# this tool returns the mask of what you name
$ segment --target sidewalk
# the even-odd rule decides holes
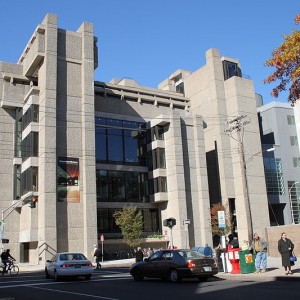
[[[284,267],[282,267],[281,261],[281,257],[268,257],[267,262],[267,272],[265,273],[261,273],[255,274],[256,273],[241,274],[234,274],[221,272],[217,274],[217,277],[225,279],[234,280],[243,280],[264,281],[288,280],[300,280],[300,264],[299,262],[295,262],[295,264],[292,268],[292,275],[285,275]]]
[[[292,269],[293,275],[285,275],[284,269],[281,265],[281,257],[268,257],[268,263],[267,272],[265,273],[253,274],[255,273],[241,274],[235,274],[220,272],[215,276],[223,279],[234,280],[240,280],[263,281],[289,280],[300,280],[300,262],[296,262]],[[134,258],[130,259],[118,260],[108,261],[101,262],[102,268],[121,267],[128,267],[135,262]],[[44,265],[34,265],[22,263],[18,264],[20,272],[39,271],[44,271]]]

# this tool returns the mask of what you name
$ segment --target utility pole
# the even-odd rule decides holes
[[[245,158],[245,156],[243,140],[242,136],[244,125],[250,123],[250,120],[242,120],[248,116],[246,115],[241,115],[231,120],[227,121],[227,124],[228,128],[224,131],[229,134],[234,131],[238,132],[237,133],[237,140],[239,148],[240,162],[242,176],[243,192],[245,201],[246,211],[246,217],[248,232],[248,241],[252,240],[253,234],[253,226],[251,209],[251,205],[249,197],[248,181],[247,174],[247,168]]]

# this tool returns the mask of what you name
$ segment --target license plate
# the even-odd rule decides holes
[[[212,269],[212,268],[207,266],[208,267],[204,267],[204,270],[208,272],[213,270]]]
[[[81,268],[81,265],[75,265],[74,268]]]

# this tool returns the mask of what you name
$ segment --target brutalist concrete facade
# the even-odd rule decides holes
[[[6,218],[4,229],[5,235],[10,241],[9,246],[17,258],[34,263],[44,263],[47,258],[57,251],[80,251],[90,257],[94,242],[98,241],[97,208],[120,208],[120,203],[97,203],[96,178],[96,168],[131,171],[146,171],[141,167],[112,166],[95,163],[95,117],[103,117],[145,122],[150,129],[156,126],[167,126],[163,141],[159,140],[147,144],[148,150],[164,147],[166,167],[149,171],[149,178],[167,177],[168,190],[150,196],[149,203],[124,203],[142,208],[158,208],[161,233],[167,230],[162,225],[164,219],[175,218],[177,222],[172,231],[173,244],[179,247],[213,245],[210,221],[210,205],[219,202],[233,204],[240,240],[248,239],[247,205],[243,185],[246,176],[254,231],[262,232],[269,225],[267,200],[258,125],[256,113],[256,99],[252,81],[241,77],[239,72],[224,77],[226,69],[224,61],[240,67],[236,60],[220,56],[219,51],[213,48],[206,53],[207,64],[195,72],[178,70],[159,85],[158,89],[141,87],[135,81],[127,79],[114,79],[108,83],[94,81],[94,70],[97,66],[97,40],[93,34],[93,24],[83,23],[76,32],[58,29],[56,16],[48,14],[33,35],[17,64],[0,62],[0,104],[1,126],[0,133],[1,147],[0,168],[1,209],[10,212],[9,207],[14,203],[19,204]],[[65,201],[59,202],[57,198],[57,162],[60,157],[76,158],[79,162],[79,178],[76,187],[79,191],[79,201],[69,202]],[[246,160],[255,154],[258,158],[245,173],[237,150],[236,131],[226,134],[227,121],[245,115],[252,121],[242,128]],[[31,183],[32,189],[21,195],[21,201],[16,201],[16,178],[27,172],[33,177],[38,168],[38,188]],[[37,133],[39,137],[30,139],[32,146],[35,141],[38,146],[38,156],[30,155],[23,159],[16,154],[18,142]],[[32,121],[20,134],[17,121],[21,114],[23,118],[35,104],[39,107],[39,122]],[[34,196],[38,201],[32,210],[26,202]],[[190,220],[188,231],[184,224],[184,220]]]

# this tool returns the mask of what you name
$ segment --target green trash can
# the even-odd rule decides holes
[[[242,250],[240,251],[239,252],[239,258],[241,274],[244,274],[253,273],[256,271],[255,264],[255,258],[253,254],[248,250]]]

